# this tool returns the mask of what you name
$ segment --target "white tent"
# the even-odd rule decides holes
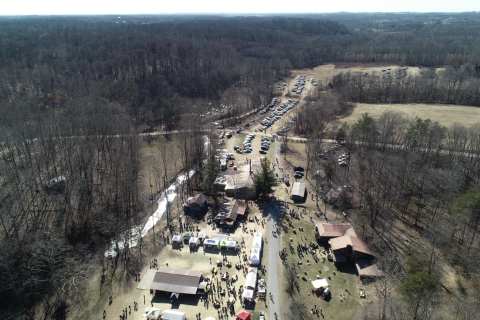
[[[162,319],[165,320],[186,320],[186,316],[185,313],[177,310],[169,309],[171,310],[166,310],[162,312]]]
[[[311,281],[313,288],[316,290],[328,288],[329,285],[327,279],[323,278],[319,279],[318,279]]]
[[[257,280],[257,268],[251,268],[248,272],[246,276],[246,279],[244,287],[247,288],[255,289],[256,288]]]
[[[252,248],[249,260],[250,265],[255,266],[259,266],[260,264],[261,255],[260,249],[256,248]]]
[[[252,246],[249,262],[252,266],[256,266],[260,265],[262,246],[262,238],[261,234],[257,234],[253,237]]]
[[[219,245],[219,240],[217,239],[205,239],[203,245],[204,243],[204,246],[218,247]]]
[[[254,297],[254,290],[252,289],[245,288],[243,291],[242,296],[243,301],[248,300],[252,301]]]
[[[199,238],[195,237],[191,237],[189,240],[189,246],[192,247],[197,247],[200,243],[200,242]]]

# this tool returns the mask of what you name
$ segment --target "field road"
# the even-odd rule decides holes
[[[275,314],[277,314],[277,319],[282,319],[282,316],[280,304],[281,299],[280,294],[282,291],[280,282],[282,278],[280,274],[281,272],[279,266],[282,266],[281,262],[279,258],[279,254],[281,247],[281,239],[280,235],[277,235],[275,231],[277,228],[277,222],[281,216],[281,208],[276,206],[271,208],[266,226],[266,230],[265,233],[269,243],[266,245],[267,255],[267,273],[266,280],[268,296],[267,295],[268,307],[268,319],[275,320]],[[270,294],[272,295],[270,299]]]

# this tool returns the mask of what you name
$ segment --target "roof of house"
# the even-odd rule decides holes
[[[200,193],[196,195],[188,198],[185,204],[187,206],[204,206],[208,199],[207,198],[204,194]]]
[[[340,237],[344,235],[348,229],[352,228],[351,224],[347,223],[336,224],[328,223],[317,223],[316,226],[317,231],[319,236],[322,237],[327,237],[331,238],[336,237]]]
[[[231,211],[236,213],[236,215],[241,215],[241,216],[245,215],[247,208],[247,204],[245,200],[236,200],[231,210]]]
[[[161,268],[158,270],[148,270],[138,286],[139,289],[148,289],[183,294],[196,294],[197,292],[202,275],[200,272],[187,270],[165,268]]]
[[[343,249],[348,247],[348,246],[352,247],[353,251],[373,256],[373,254],[370,250],[365,242],[360,239],[355,235],[351,234],[347,234],[340,237],[330,239],[329,242],[330,246],[333,251]]]
[[[383,271],[382,271],[378,268],[377,264],[371,263],[371,261],[365,260],[359,260],[355,265],[358,273],[360,277],[383,277],[384,275]]]
[[[305,184],[304,182],[300,182],[298,181],[293,184],[293,185],[291,193],[292,196],[304,197],[306,189]]]

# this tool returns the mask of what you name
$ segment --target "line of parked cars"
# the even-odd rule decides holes
[[[284,114],[293,108],[298,104],[298,100],[290,99],[288,99],[287,102],[281,104],[277,107],[273,109],[270,115],[265,118],[260,122],[264,127],[264,129],[271,127],[274,123],[280,119]]]
[[[338,158],[338,164],[343,167],[345,167],[347,166],[349,161],[350,161],[350,154],[349,152],[347,153],[342,153]]]
[[[252,145],[252,141],[255,137],[255,134],[247,134],[247,136],[246,136],[242,146],[234,146],[234,150],[239,153],[251,153],[253,150]]]
[[[300,75],[296,80],[293,86],[293,88],[292,92],[294,93],[301,94],[304,89],[305,85],[305,75]]]
[[[277,97],[273,97],[271,103],[264,107],[260,112],[260,114],[264,114],[268,112],[268,111],[276,106],[280,101],[281,100]]]
[[[267,137],[262,137],[261,141],[261,145],[259,153],[260,152],[261,154],[265,154],[267,153],[269,149],[271,144],[271,140]]]

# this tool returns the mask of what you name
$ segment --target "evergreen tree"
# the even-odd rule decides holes
[[[277,185],[277,181],[274,172],[268,159],[262,159],[261,163],[261,167],[259,171],[255,175],[255,184],[257,195],[261,197],[264,197],[273,192],[272,188]]]

